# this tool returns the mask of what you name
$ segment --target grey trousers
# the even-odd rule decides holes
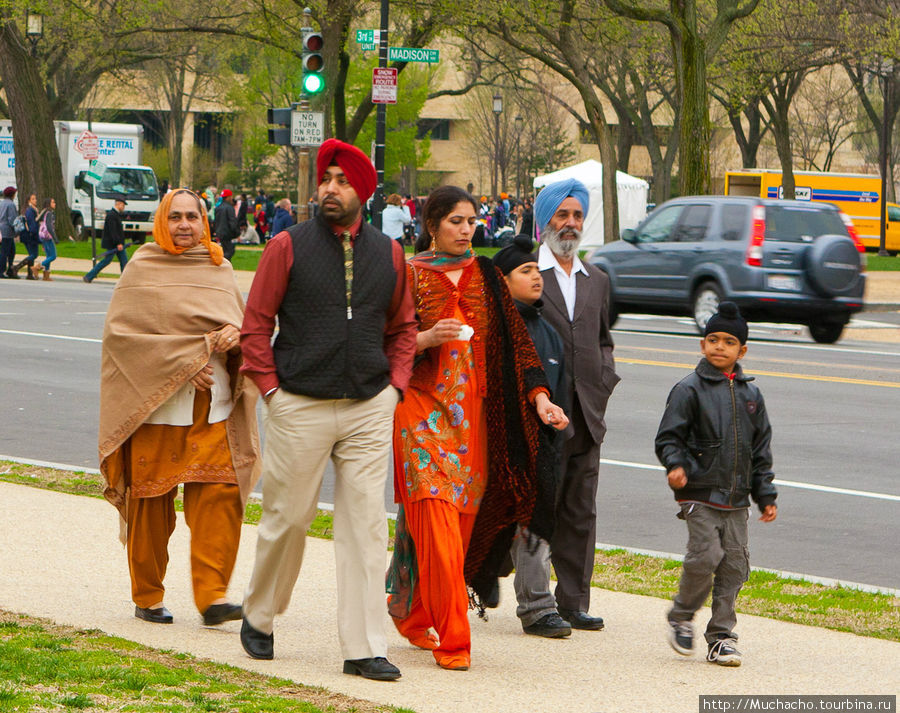
[[[533,534],[529,536],[529,530],[522,528],[511,545],[511,555],[515,567],[514,586],[518,604],[516,613],[524,627],[533,624],[547,614],[557,612],[555,596],[550,592],[550,548],[549,543]]]
[[[688,526],[688,545],[678,592],[667,617],[671,622],[690,621],[703,604],[712,589],[711,617],[704,633],[707,644],[722,638],[738,638],[733,630],[736,623],[735,602],[743,584],[749,577],[748,527],[749,509],[721,510],[695,503],[686,503],[682,506],[682,514]]]

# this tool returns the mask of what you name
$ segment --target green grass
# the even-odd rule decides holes
[[[30,617],[0,611],[0,711],[69,710],[156,712],[223,711],[246,713],[279,712],[311,713],[401,711],[392,707],[384,706],[296,683],[198,659],[189,655],[156,650],[94,630],[81,630]]]
[[[753,572],[738,600],[738,611],[796,623],[827,628],[900,642],[900,598],[785,578],[766,572]],[[623,549],[599,550],[596,555],[593,582],[594,586],[610,590],[670,599],[677,589],[682,564],[675,560],[629,553]],[[63,492],[100,497],[102,478],[98,475],[51,469],[0,461],[0,480]],[[308,532],[310,536],[330,539],[333,534],[333,518],[331,512],[319,511]],[[252,500],[246,507],[244,521],[253,524],[260,522],[261,506]],[[390,538],[394,534],[394,520],[388,519]],[[181,509],[180,497],[176,502],[176,508]]]
[[[867,253],[867,270],[872,271],[900,271],[900,255],[896,256],[879,256],[873,253]]]

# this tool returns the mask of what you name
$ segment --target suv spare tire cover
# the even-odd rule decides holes
[[[849,237],[837,234],[819,236],[807,252],[807,275],[814,288],[825,296],[842,296],[851,293],[859,282],[861,270],[861,258],[856,246]]]

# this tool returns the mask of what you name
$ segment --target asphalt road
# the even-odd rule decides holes
[[[900,486],[897,482],[896,416],[900,399],[900,345],[853,341],[851,329],[840,345],[815,346],[801,329],[771,325],[754,327],[744,368],[756,373],[773,423],[776,472],[780,482],[779,519],[770,525],[751,520],[751,558],[753,565],[900,589]],[[0,358],[5,367],[0,375],[0,454],[95,468],[100,336],[112,285],[58,280],[52,283],[0,280]],[[623,378],[610,402],[607,417],[609,432],[602,451],[597,534],[599,542],[663,552],[682,552],[687,535],[653,454],[653,439],[669,388],[695,365],[699,357],[697,336],[688,320],[623,315],[616,327],[618,371]],[[900,314],[865,314],[863,320],[882,326],[899,325]],[[327,477],[321,500],[330,500],[331,482]]]

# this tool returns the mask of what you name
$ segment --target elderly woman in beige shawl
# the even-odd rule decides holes
[[[225,596],[236,557],[245,502],[259,474],[259,448],[255,409],[258,394],[251,381],[240,377],[239,329],[245,308],[229,262],[224,260],[220,246],[211,243],[205,208],[196,194],[183,189],[167,193],[155,215],[154,242],[140,247],[124,271],[110,302],[103,337],[99,453],[106,498],[119,509],[123,523],[136,617],[153,623],[172,623],[172,614],[165,608],[163,582],[168,561],[167,544],[175,525],[174,501],[180,483],[184,485],[184,515],[191,532],[191,563],[194,598],[206,626],[242,618],[241,605],[228,603]]]

